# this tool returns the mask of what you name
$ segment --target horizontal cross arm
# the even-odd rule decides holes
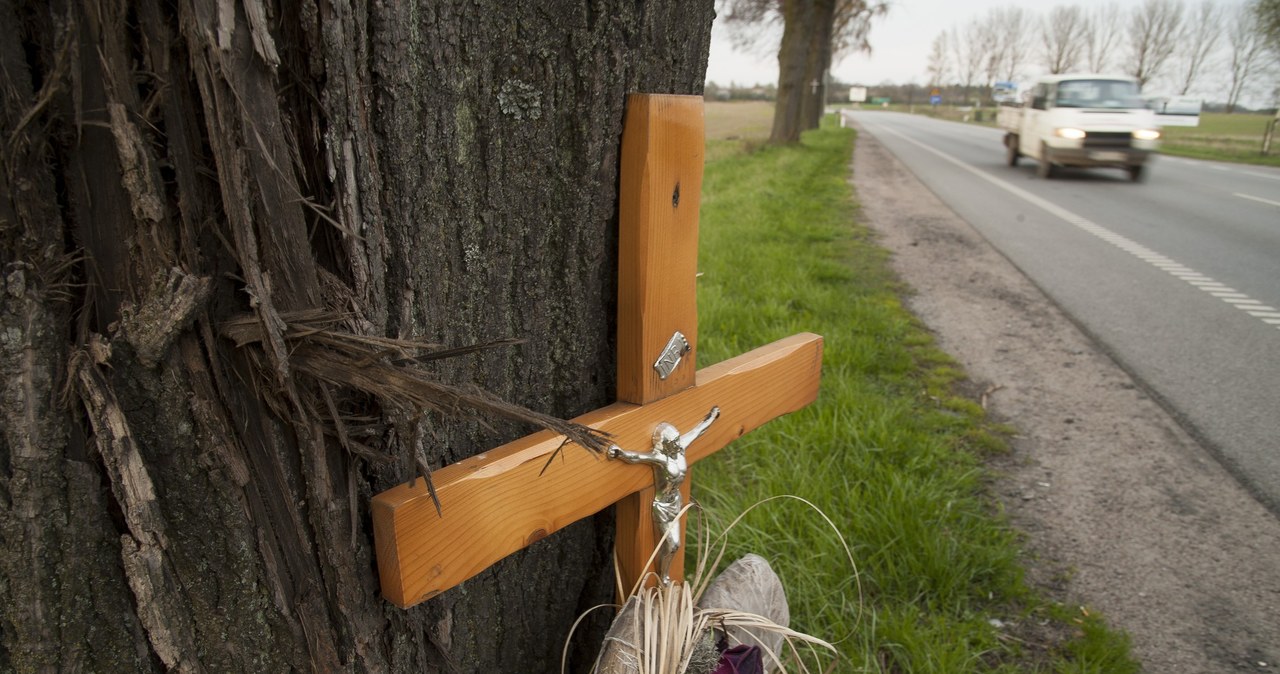
[[[651,469],[608,460],[576,447],[566,447],[543,473],[549,457],[560,447],[564,437],[545,430],[433,472],[433,481],[443,512],[439,516],[424,482],[402,484],[374,497],[372,504],[378,563],[384,597],[402,607],[414,605],[464,581],[506,556],[578,520],[591,515],[652,483]],[[578,417],[573,421],[607,432],[620,447],[644,451],[650,447],[653,428],[663,420],[682,428],[691,428],[714,406],[721,407],[721,417],[687,450],[686,459],[692,464],[759,425],[800,408],[816,399],[821,369],[822,337],[804,332],[698,371],[695,386],[645,406],[619,402]]]

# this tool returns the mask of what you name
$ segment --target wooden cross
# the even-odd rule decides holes
[[[620,197],[618,355],[618,402],[575,418],[576,422],[605,432],[624,450],[648,451],[654,427],[665,421],[684,431],[698,424],[712,407],[720,407],[720,415],[685,452],[690,465],[767,421],[800,408],[817,399],[823,339],[815,334],[801,333],[695,372],[697,329],[695,282],[697,274],[697,231],[704,146],[702,97],[634,94],[629,97],[623,137]],[[653,470],[569,448],[543,472],[549,457],[560,447],[565,437],[543,430],[433,472],[433,480],[443,511],[439,515],[424,482],[403,484],[375,496],[372,505],[377,559],[384,597],[401,607],[413,606],[472,577],[504,557],[616,502],[620,586],[628,590],[653,572],[647,563],[657,543],[649,508],[654,492]],[[682,579],[683,552],[672,561],[672,577]],[[684,479],[685,501],[690,480]]]

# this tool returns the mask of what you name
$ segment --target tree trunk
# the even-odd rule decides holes
[[[835,0],[783,0],[781,9],[784,23],[784,31],[778,54],[779,66],[779,80],[770,142],[780,144],[799,142],[801,131],[817,128],[823,113],[826,86],[825,77],[832,55],[832,31],[834,24]]]
[[[618,147],[627,92],[700,93],[713,15],[712,1],[383,3],[177,0],[0,3],[0,61],[5,77],[0,113],[0,240],[4,279],[0,309],[0,671],[554,671],[570,625],[583,609],[612,600],[611,525],[607,515],[576,524],[421,606],[403,612],[378,598],[368,508],[371,494],[530,431],[529,425],[465,411],[488,403],[480,388],[543,413],[569,418],[612,399]],[[461,388],[427,399],[357,383],[353,372],[374,363]],[[455,346],[505,338],[526,340],[445,360],[422,361],[417,342]],[[592,657],[606,618],[602,615],[574,640],[577,663]]]
[[[801,116],[804,130],[818,129],[825,110],[828,82],[828,75],[832,59],[833,39],[836,0],[818,0],[815,4],[815,21],[810,39],[809,56],[806,62],[807,77],[809,82],[808,95],[803,99]]]

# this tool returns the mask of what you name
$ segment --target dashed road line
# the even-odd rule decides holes
[[[1202,160],[1194,160],[1166,155],[1161,155],[1159,162],[1166,163],[1180,164],[1189,166],[1196,165],[1216,171],[1234,173],[1272,180],[1280,180],[1280,173],[1266,173],[1254,170],[1243,169],[1233,166],[1226,166]]]
[[[1247,294],[1237,292],[1207,276],[1175,261],[1143,245],[1045,199],[968,164],[957,158],[887,127],[876,127],[881,131],[897,137],[954,165],[1094,236],[1109,243],[1158,269],[1162,270],[1192,286],[1207,290],[1212,286],[1213,290],[1231,291],[1228,296],[1219,298],[1230,306],[1237,308],[1269,325],[1280,326],[1280,317],[1260,316],[1256,314],[1274,312],[1273,308],[1251,298]],[[1265,201],[1257,197],[1251,197],[1237,193],[1236,196]]]
[[[1233,193],[1233,196],[1270,205],[1280,207],[1280,202],[1251,195],[1240,193]]]

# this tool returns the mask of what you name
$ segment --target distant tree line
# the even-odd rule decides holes
[[[1187,5],[1181,0],[1147,0],[1126,11],[1114,2],[1089,9],[1071,4],[1056,5],[1040,14],[1015,6],[996,8],[965,23],[940,32],[932,41],[926,73],[930,88],[948,88],[953,99],[958,88],[964,102],[982,102],[997,81],[1015,81],[1030,74],[1080,72],[1123,73],[1137,78],[1145,88],[1171,93],[1211,95],[1225,100],[1224,110],[1233,112],[1246,92],[1259,92],[1280,100],[1277,76],[1280,71],[1280,0],[1249,0],[1228,4],[1207,0]]]
[[[1207,108],[1234,112],[1244,96],[1270,96],[1273,107],[1280,99],[1280,0],[1237,0],[1232,3],[1208,0],[1189,5],[1183,0],[1149,0],[1126,10],[1114,1],[1091,8],[1063,3],[1040,12],[1014,6],[998,7],[939,33],[931,43],[924,88],[914,83],[869,87],[868,97],[890,97],[896,102],[928,102],[932,91],[939,90],[945,104],[980,104],[990,101],[993,84],[1043,73],[1091,72],[1128,74],[1138,79],[1149,92],[1204,96]],[[758,46],[776,39],[776,29],[782,27],[778,86],[707,83],[705,94],[709,100],[774,100],[778,103],[772,142],[795,142],[801,130],[814,127],[825,102],[846,101],[849,85],[832,80],[829,66],[843,54],[870,50],[869,34],[872,21],[889,10],[886,0],[717,0],[717,6],[739,46]]]
[[[756,100],[772,101],[776,100],[777,88],[775,84],[743,84],[736,82],[731,82],[725,86],[713,81],[708,81],[704,88],[704,97],[707,101]]]

